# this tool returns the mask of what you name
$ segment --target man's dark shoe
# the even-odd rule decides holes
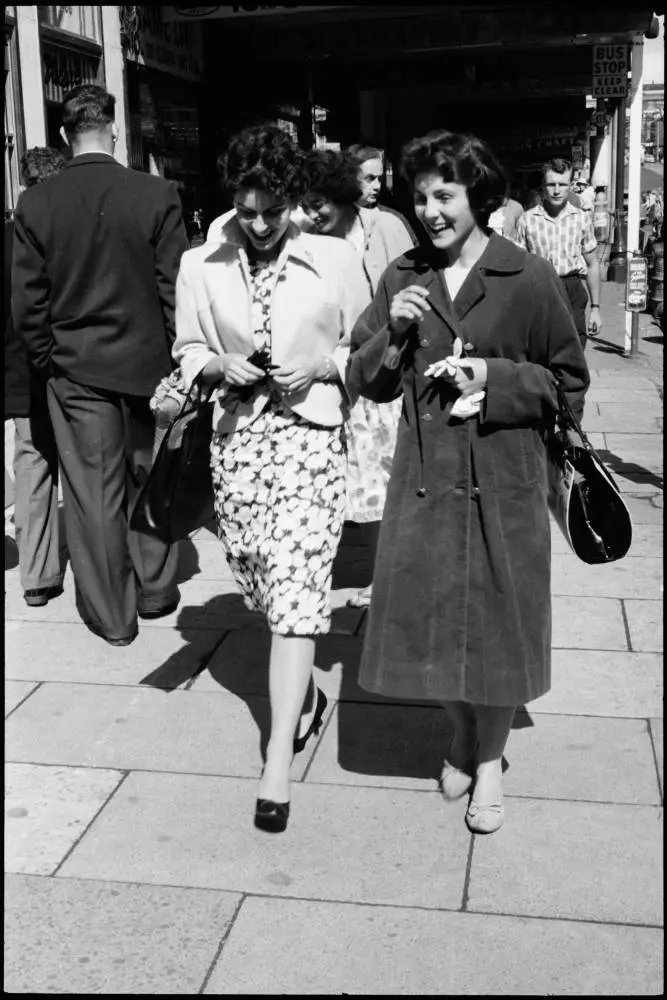
[[[138,617],[144,620],[150,620],[164,617],[172,613],[177,609],[180,602],[180,595],[177,599],[159,609],[153,610],[138,610]]]
[[[63,586],[53,586],[51,587],[27,590],[24,593],[24,599],[27,605],[33,607],[39,607],[44,606],[51,600],[63,594]]]

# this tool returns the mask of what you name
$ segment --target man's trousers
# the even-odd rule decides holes
[[[61,470],[67,543],[77,590],[77,605],[82,618],[93,632],[111,640],[135,638],[137,631],[137,612],[156,612],[178,600],[177,575],[178,548],[129,529],[129,517],[151,465],[156,427],[148,399],[81,385],[61,374],[48,380],[48,396]]]
[[[14,459],[15,513],[14,518],[21,584],[24,591],[59,587],[63,584],[59,548],[58,491],[58,463],[55,439],[45,402],[43,408],[38,408],[30,417],[15,417],[15,444]]]
[[[588,296],[584,281],[579,275],[572,274],[561,277],[562,282],[568,299],[582,348],[585,350],[587,339],[586,309],[588,302]]]

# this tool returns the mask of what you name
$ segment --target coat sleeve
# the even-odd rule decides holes
[[[373,300],[358,319],[353,331],[346,380],[349,396],[354,401],[361,395],[377,403],[389,402],[401,395],[403,385],[403,375],[406,365],[406,341],[400,350],[392,345],[392,336],[389,325],[391,299],[393,295],[387,283],[387,272],[384,273]]]
[[[173,344],[176,335],[175,320],[175,286],[182,254],[188,249],[189,243],[183,219],[181,202],[174,184],[167,183],[165,201],[160,214],[153,241],[156,282],[165,328],[169,344]]]
[[[480,423],[507,427],[532,425],[551,421],[558,409],[557,382],[561,384],[576,416],[580,419],[583,414],[584,396],[590,382],[590,378],[583,351],[561,282],[550,265],[541,266],[532,290],[534,309],[529,331],[530,343],[543,344],[544,363],[517,362],[507,358],[487,358],[487,393],[480,416]]]
[[[54,341],[49,322],[50,283],[43,249],[28,216],[24,196],[20,196],[14,216],[14,238],[12,272],[12,315],[15,332],[25,343],[29,362],[37,374],[48,375],[50,359],[54,349]]]
[[[210,348],[201,323],[191,276],[192,263],[187,252],[182,258],[176,285],[176,337],[172,349],[172,356],[176,364],[180,367],[186,391],[188,392],[197,376],[210,360],[219,355]]]
[[[395,215],[388,213],[382,213],[380,219],[382,220],[383,232],[387,249],[387,259],[388,263],[401,256],[415,246],[415,241],[404,223]]]

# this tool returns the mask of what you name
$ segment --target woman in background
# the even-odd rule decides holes
[[[302,200],[302,206],[315,233],[347,240],[362,260],[370,297],[375,294],[382,275],[390,262],[414,246],[409,232],[395,213],[375,211],[357,205],[361,192],[358,177],[358,166],[349,154],[325,150],[314,150],[306,154],[307,191]],[[346,519],[371,526],[371,544],[374,556],[396,442],[396,432],[401,410],[401,399],[382,406],[361,398],[352,409],[346,426],[348,445],[348,504]],[[370,604],[372,584],[350,599],[349,604],[356,607],[366,607]]]

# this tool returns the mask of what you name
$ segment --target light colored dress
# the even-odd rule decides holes
[[[317,427],[284,405],[278,393],[272,391],[263,412],[251,424],[231,434],[213,433],[211,448],[211,462],[219,536],[236,581],[248,609],[264,612],[272,633],[307,636],[326,633],[330,627],[329,595],[333,562],[341,536],[345,509],[346,458],[343,427]],[[275,265],[258,263],[250,265],[254,338],[258,349],[270,348],[270,307]]]
[[[347,504],[346,519],[359,524],[381,521],[396,445],[398,424],[402,409],[402,397],[388,403],[378,404],[361,397],[352,408],[346,425],[348,456]],[[361,209],[358,216],[358,223],[345,238],[364,259],[364,267],[371,293],[375,294],[379,277],[391,260],[413,247],[413,243],[410,233],[394,214]]]

